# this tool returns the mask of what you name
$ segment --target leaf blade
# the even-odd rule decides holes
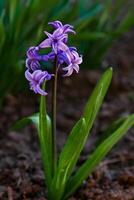
[[[98,112],[103,101],[109,86],[112,78],[112,68],[108,68],[110,69],[106,70],[97,84],[90,97],[88,100],[87,104],[86,105],[83,113],[83,117],[85,118],[87,125],[87,130],[89,131],[91,128]]]
[[[66,198],[72,194],[76,188],[78,188],[85,178],[89,177],[88,176],[94,169],[102,159],[109,151],[126,132],[129,128],[131,128],[134,123],[134,114],[130,116],[129,116],[117,130],[109,137],[100,144],[95,151],[81,167],[77,173],[68,184],[69,186],[67,189],[65,197]]]
[[[46,105],[45,98],[46,97],[41,95],[40,101],[40,105],[39,122],[39,139],[40,143],[41,155],[43,163],[44,173],[46,180],[46,184],[49,191],[50,187],[52,179],[52,138],[51,129],[52,128],[48,127],[47,120]],[[45,87],[45,83],[43,86],[43,90]]]
[[[58,167],[52,183],[51,199],[54,199],[55,196],[57,200],[61,198],[64,191],[65,185],[76,163],[83,148],[83,146],[85,143],[85,135],[83,134],[83,130],[84,130],[86,126],[84,118],[81,118],[76,124],[72,130],[67,142],[64,147],[60,156],[59,161]],[[71,158],[70,156],[71,154]]]
[[[35,113],[37,114],[34,114],[30,116],[25,117],[22,119],[18,121],[13,125],[12,130],[19,130],[23,128],[25,126],[31,123],[33,123],[37,129],[38,131],[39,129],[39,113]]]

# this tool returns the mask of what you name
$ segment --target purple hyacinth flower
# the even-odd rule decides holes
[[[65,60],[68,65],[68,66],[63,68],[64,71],[67,71],[67,73],[62,76],[70,76],[73,72],[75,70],[77,74],[79,71],[79,64],[83,63],[82,62],[82,56],[78,56],[80,55],[76,52],[76,49],[71,47],[66,53],[65,56],[66,54],[66,58]]]
[[[48,61],[49,57],[48,55],[39,55],[39,47],[32,46],[34,47],[30,47],[27,52],[26,67],[30,70],[34,71],[40,68],[40,64],[39,61],[44,60],[44,61]]]
[[[61,31],[62,29],[62,34],[69,33],[69,32],[74,34],[77,33],[73,30],[73,26],[68,24],[63,25],[60,21],[55,21],[53,22],[49,22],[48,24],[53,26],[55,29],[59,29],[59,27]]]
[[[30,89],[34,91],[34,92],[45,96],[46,94],[47,96],[47,93],[41,89],[41,85],[43,82],[51,79],[51,76],[47,71],[37,70],[32,73],[29,72],[29,70],[26,70],[25,75],[26,79],[30,82]]]
[[[49,72],[40,70],[40,61],[47,61],[51,60],[54,61],[56,57],[57,59],[57,68],[62,67],[60,68],[66,72],[63,76],[70,76],[73,72],[74,71],[79,72],[79,66],[82,62],[82,56],[79,56],[75,47],[68,47],[67,44],[68,37],[68,33],[75,33],[72,26],[68,24],[63,25],[60,21],[53,21],[55,22],[50,22],[49,25],[52,25],[55,29],[53,33],[51,34],[47,32],[44,33],[47,35],[47,38],[36,47],[34,46],[29,48],[27,52],[26,66],[28,69],[26,70],[25,75],[26,79],[30,82],[30,88],[36,93],[38,93],[42,95],[47,95],[47,93],[46,92],[42,90],[41,86],[44,81],[49,80],[50,80],[53,75],[48,73]],[[46,54],[48,55],[43,55],[39,54],[40,49],[44,48],[51,48],[50,53]]]
[[[66,39],[67,41],[67,34],[62,34],[62,30],[60,29],[56,29],[58,30],[55,30],[53,34],[51,34],[47,32],[44,33],[49,37],[42,42],[41,43],[39,46],[41,48],[43,48],[52,47],[55,54],[57,54],[59,50],[65,51],[69,48],[68,47],[64,42]]]

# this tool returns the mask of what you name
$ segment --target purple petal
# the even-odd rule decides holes
[[[53,51],[48,54],[49,60],[53,60],[55,57],[55,53]]]
[[[69,50],[72,51],[77,51],[77,48],[75,47],[69,47]]]
[[[27,57],[32,59],[37,57],[38,55],[39,47],[33,46],[34,47],[30,47],[27,52]]]
[[[78,74],[79,70],[79,65],[75,64],[74,63],[73,68]]]
[[[30,69],[31,61],[31,59],[27,58],[26,61],[26,66],[29,70]]]
[[[29,48],[27,52],[27,57],[28,57],[32,58],[33,56],[33,51],[35,50],[35,46],[33,46]]]
[[[58,54],[58,59],[59,63],[63,64],[62,63],[64,62],[68,64],[69,66],[70,61],[69,61],[67,56],[65,52],[61,52],[59,53]]]
[[[44,48],[51,47],[52,41],[52,40],[48,38],[46,39],[42,42],[41,42],[39,46],[40,48]]]
[[[73,70],[74,69],[70,68],[67,73],[62,76],[66,77],[64,76],[68,76],[72,75],[73,71]]]
[[[63,51],[67,51],[68,50],[68,46],[62,42],[60,41],[58,44],[58,49]]]
[[[40,68],[40,62],[39,64],[38,60],[33,60],[32,59],[31,64],[30,66],[33,71],[34,71]]]
[[[53,26],[54,28],[58,28],[62,26],[63,26],[61,22],[57,20],[58,21],[50,22],[48,24]]]
[[[59,41],[63,41],[66,40],[67,42],[68,35],[66,34],[62,34],[62,36],[61,34],[57,40]]]
[[[75,34],[77,33],[73,30],[73,26],[72,26],[68,24],[66,24],[65,26],[64,24],[63,31],[65,33],[70,33],[68,32]]]
[[[74,58],[75,59],[79,58],[79,54],[75,51],[73,51],[71,52]]]
[[[53,38],[58,39],[56,40],[61,40],[66,39],[67,41],[68,36],[64,31],[64,29],[63,28],[59,28],[55,30],[53,34]]]
[[[55,54],[57,54],[58,50],[58,44],[56,43],[52,43],[52,47]]]
[[[49,60],[49,56],[47,55],[41,55],[40,58],[40,60],[47,61]]]
[[[34,80],[38,82],[42,77],[43,75],[41,70],[37,70],[33,72],[33,76]]]
[[[27,80],[32,81],[33,79],[32,74],[28,71],[30,70],[26,70],[25,72],[25,76]]]
[[[51,73],[50,75],[47,71],[43,71],[42,73],[42,77],[40,78],[39,83],[40,84],[45,80],[50,80],[51,78]]]
[[[46,71],[45,80],[50,80],[52,76],[52,75],[47,72]]]
[[[64,71],[68,70],[73,69],[72,64],[68,65],[68,66],[63,68]]]
[[[61,28],[59,28],[55,30],[53,34],[53,37],[56,38],[62,35],[63,33],[63,29]]]
[[[51,34],[46,31],[44,33],[49,37],[47,38],[53,39],[53,34]]]
[[[76,59],[75,63],[80,64],[82,63],[82,57],[80,57]]]
[[[47,92],[43,91],[40,87],[40,85],[37,85],[36,88],[37,92],[42,95],[45,96],[48,94]]]

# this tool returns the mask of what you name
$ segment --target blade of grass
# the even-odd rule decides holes
[[[73,23],[76,27],[77,29],[77,31],[79,31],[83,29],[84,27],[85,29],[85,25],[86,27],[88,23],[92,21],[94,17],[96,17],[97,14],[101,11],[102,11],[103,7],[103,5],[99,3],[97,3],[91,7],[88,12],[84,13],[84,15],[82,16],[77,20]]]
[[[16,12],[17,2],[17,0],[9,0],[9,15],[10,23],[12,24],[13,23]]]
[[[4,26],[2,16],[0,19],[0,39],[1,37],[0,46],[0,53],[2,48],[2,47],[5,40],[6,35],[5,34],[5,27]]]
[[[78,40],[82,40],[86,41],[87,39],[87,41],[92,40],[90,41],[95,40],[101,39],[106,37],[106,34],[103,32],[85,32],[83,33],[79,33],[77,34],[77,38],[74,38]]]
[[[132,27],[134,24],[134,15],[133,11],[128,11],[130,12],[126,14],[126,15],[119,25],[116,31],[118,33],[122,33],[128,31],[130,27]]]

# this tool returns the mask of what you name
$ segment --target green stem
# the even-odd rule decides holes
[[[53,169],[53,176],[54,174],[56,169],[57,163],[57,153],[56,138],[56,113],[57,107],[56,109],[57,99],[57,82],[58,70],[57,57],[55,58],[54,67],[54,76],[53,80],[52,93],[52,159],[53,165],[52,163]]]

